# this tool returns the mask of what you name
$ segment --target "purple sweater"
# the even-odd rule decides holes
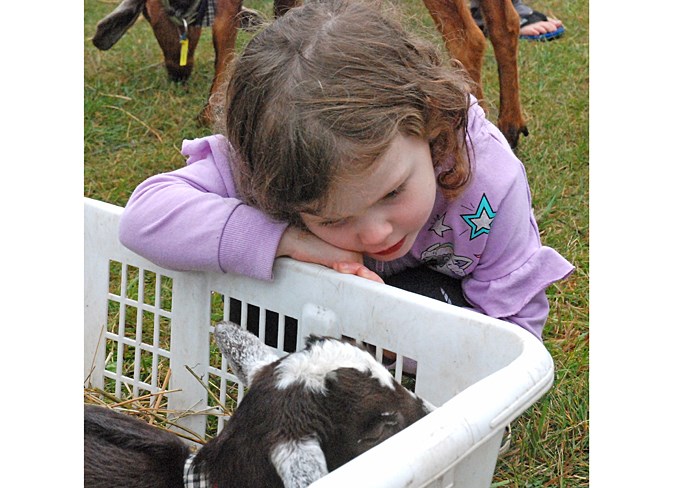
[[[385,263],[366,258],[365,264],[383,277],[422,263],[454,278],[462,279],[462,288],[467,301],[479,312],[517,324],[540,338],[549,310],[545,289],[551,284],[569,275],[574,267],[553,249],[541,245],[537,225],[532,212],[530,192],[523,165],[515,156],[500,131],[486,119],[481,108],[475,104],[469,111],[468,137],[471,141],[472,179],[463,194],[453,202],[447,201],[439,190],[429,221],[422,229],[410,252],[401,259]],[[172,172],[151,177],[138,186],[131,197],[121,219],[120,240],[127,247],[157,264],[170,269],[233,272],[264,280],[271,280],[273,264],[279,241],[288,224],[270,219],[266,214],[241,202],[234,184],[228,159],[227,142],[223,136],[216,135],[184,142],[182,152],[188,158],[187,166]]]

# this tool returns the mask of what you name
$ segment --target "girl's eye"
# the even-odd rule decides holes
[[[338,219],[336,220],[328,220],[320,222],[319,225],[322,227],[337,227],[341,225],[346,222],[346,219]]]
[[[397,188],[389,193],[383,198],[385,199],[392,199],[396,197],[404,191],[404,185],[405,184],[401,185]]]

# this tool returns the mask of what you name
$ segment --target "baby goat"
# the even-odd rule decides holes
[[[177,436],[103,407],[85,406],[85,488],[229,487],[304,487],[403,429],[430,412],[434,407],[395,382],[391,374],[368,353],[346,342],[335,339],[312,337],[307,341],[305,349],[280,359],[256,337],[233,323],[223,322],[216,326],[214,336],[234,373],[250,389],[220,434],[193,455]]]

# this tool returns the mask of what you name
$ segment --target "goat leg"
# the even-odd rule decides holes
[[[228,65],[234,57],[235,43],[238,31],[239,23],[239,15],[242,5],[242,0],[216,0],[215,5],[215,14],[212,28],[214,52],[215,50],[214,76],[210,90],[210,99],[221,87],[226,78],[226,70]],[[213,111],[209,99],[198,117],[199,122],[205,125],[209,125],[213,120]]]
[[[422,0],[434,21],[438,30],[442,35],[446,47],[451,56],[458,60],[464,67],[474,82],[473,92],[482,107],[486,108],[484,103],[481,76],[482,66],[486,43],[484,35],[474,21],[466,4],[466,0]]]
[[[201,33],[201,27],[189,26],[186,34],[189,46],[187,56],[187,61],[185,65],[181,66],[180,61],[180,55],[181,49],[180,38],[182,33],[181,29],[172,22],[166,12],[165,8],[159,0],[148,0],[145,7],[144,15],[152,27],[154,34],[163,53],[166,68],[169,78],[175,82],[186,82],[192,73],[194,62],[194,55]]]
[[[493,46],[498,68],[500,92],[500,105],[498,121],[498,127],[504,135],[513,149],[517,147],[520,134],[527,136],[528,132],[521,108],[517,59],[520,23],[518,15],[511,0],[504,0],[500,1],[480,1],[480,8],[483,14],[487,31]]]

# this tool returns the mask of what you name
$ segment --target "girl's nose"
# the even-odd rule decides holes
[[[387,219],[379,218],[374,218],[363,221],[358,232],[360,241],[364,246],[372,248],[380,245],[384,245],[393,231],[393,227]]]

